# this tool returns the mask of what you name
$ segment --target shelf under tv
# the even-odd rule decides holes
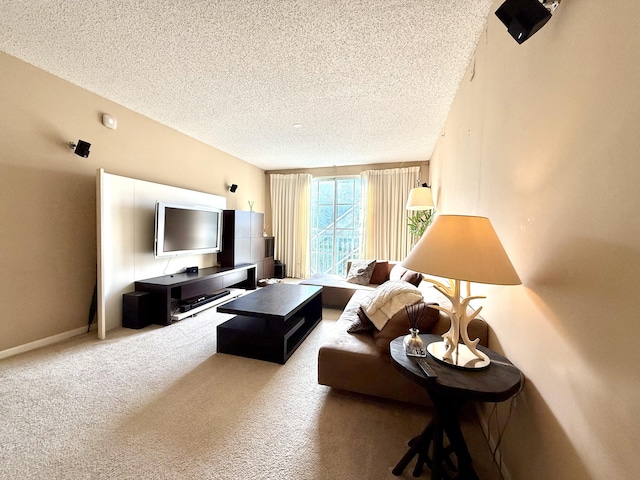
[[[173,322],[178,321],[195,315],[203,311],[222,304],[239,297],[247,292],[247,290],[235,288],[224,289],[229,291],[229,294],[217,299],[184,312],[173,312],[171,318]]]

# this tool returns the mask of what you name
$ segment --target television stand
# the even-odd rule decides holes
[[[153,324],[168,325],[172,323],[172,309],[182,300],[201,295],[205,295],[232,287],[248,290],[256,290],[256,264],[243,264],[232,267],[210,267],[201,269],[197,272],[191,273],[182,272],[138,281],[135,282],[135,291],[149,292],[152,296],[150,317]],[[185,316],[194,315],[193,311],[184,312]],[[218,303],[225,301],[229,297],[223,297]],[[205,307],[210,308],[207,303]]]

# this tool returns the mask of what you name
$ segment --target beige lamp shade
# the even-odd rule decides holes
[[[426,210],[434,208],[434,204],[430,187],[417,187],[410,190],[406,207],[407,210]]]
[[[423,273],[445,278],[480,283],[506,285],[519,285],[521,282],[488,218],[484,217],[452,215],[438,215],[434,221],[402,263],[405,268]]]

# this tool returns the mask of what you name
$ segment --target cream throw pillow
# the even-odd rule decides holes
[[[406,306],[415,304],[423,299],[422,294],[418,288],[408,282],[402,281],[388,281],[378,287],[365,298],[361,305],[364,312],[378,330],[382,330],[391,317]]]

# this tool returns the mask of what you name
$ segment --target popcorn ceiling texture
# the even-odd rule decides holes
[[[0,10],[0,50],[266,170],[384,162],[423,161],[429,159],[490,11],[491,0],[348,1],[204,0],[113,0],[109,2],[58,0],[3,0]]]

